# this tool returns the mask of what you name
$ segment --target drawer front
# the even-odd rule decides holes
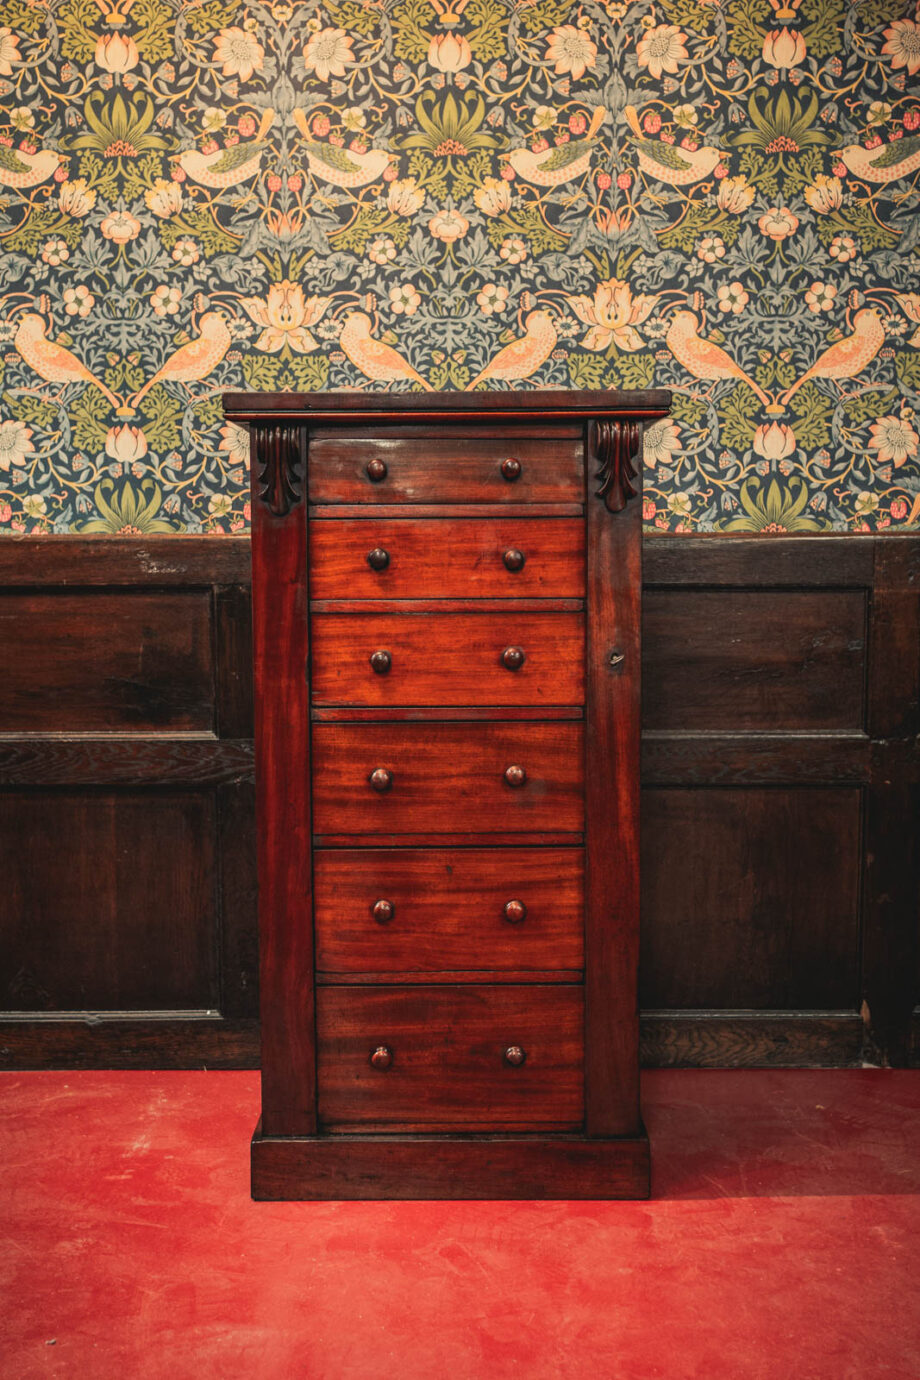
[[[583,597],[585,587],[584,556],[584,522],[578,518],[495,518],[394,519],[372,518],[311,523],[309,545],[311,599],[398,599],[503,597]]]
[[[512,1131],[542,1128],[575,1129],[583,1122],[583,993],[580,987],[463,986],[459,987],[323,987],[317,990],[317,1060],[319,1121],[325,1131],[371,1129]]]
[[[571,613],[528,613],[511,611],[504,613],[390,614],[314,614],[311,629],[311,692],[314,705],[398,706],[579,705],[584,701],[584,616]]]
[[[445,849],[365,849],[317,850],[314,855],[314,905],[317,970],[324,974],[386,973],[580,971],[583,965],[583,854],[580,848]]]
[[[583,785],[583,727],[581,723],[315,724],[313,731],[313,825],[318,834],[501,832],[581,832],[584,824]]]
[[[583,443],[580,429],[569,428],[543,436],[485,433],[471,429],[431,429],[427,435],[326,432],[313,435],[310,440],[309,499],[313,504],[570,503],[583,503]]]

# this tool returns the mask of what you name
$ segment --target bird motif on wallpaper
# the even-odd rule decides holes
[[[130,409],[125,409],[120,399],[72,352],[47,337],[48,324],[41,315],[29,311],[21,318],[14,339],[14,346],[27,365],[46,382],[62,385],[79,382],[92,384],[104,395],[120,415],[130,415]]]
[[[201,185],[214,189],[224,189],[236,186],[260,173],[262,156],[269,146],[263,139],[273,121],[275,113],[270,107],[263,113],[257,133],[252,140],[222,148],[209,153],[203,153],[197,149],[189,150],[178,155],[178,163],[189,178]]]
[[[376,382],[414,381],[427,391],[433,391],[432,387],[395,348],[371,335],[372,320],[365,312],[351,312],[345,319],[339,343],[350,361],[368,378]]]
[[[199,381],[207,377],[222,360],[230,347],[232,339],[228,324],[222,312],[208,311],[203,314],[199,323],[200,334],[177,348],[160,368],[131,399],[137,406],[143,398],[158,382],[177,382],[185,384]]]
[[[518,148],[500,155],[501,159],[508,161],[515,173],[525,181],[537,186],[550,187],[562,184],[582,175],[588,169],[597,131],[607,115],[606,107],[600,106],[594,111],[584,137],[536,152],[528,148]]]
[[[659,181],[674,186],[684,186],[692,184],[711,174],[721,159],[722,151],[712,146],[704,145],[692,151],[660,140],[650,140],[643,135],[635,108],[629,104],[624,110],[624,116],[635,137],[633,141],[636,147],[640,166],[645,173]]]
[[[819,378],[835,380],[856,377],[876,356],[884,344],[885,332],[881,314],[873,308],[864,308],[855,314],[852,333],[833,343],[825,349],[814,363],[782,396],[780,400],[785,405],[801,386],[810,379]]]
[[[552,316],[546,310],[538,309],[530,312],[524,322],[525,334],[505,345],[468,386],[469,390],[473,389],[481,382],[491,380],[518,382],[530,377],[549,357],[557,342],[557,332]]]
[[[915,135],[869,149],[856,144],[848,146],[841,151],[840,157],[850,172],[866,181],[885,184],[895,181],[908,175],[920,167],[920,135]]]
[[[395,156],[387,151],[373,148],[363,152],[316,141],[312,136],[303,111],[296,107],[291,114],[306,143],[307,157],[310,170],[317,177],[341,188],[352,189],[364,186],[380,178]]]
[[[22,150],[0,145],[0,185],[22,189],[34,187],[49,179],[64,160],[58,153],[48,149],[44,149],[36,153],[27,153]]]
[[[696,379],[714,382],[725,379],[743,380],[772,415],[777,410],[770,397],[730,355],[717,344],[702,337],[699,333],[701,323],[693,311],[681,310],[676,312],[671,321],[665,339],[666,344],[682,367]]]

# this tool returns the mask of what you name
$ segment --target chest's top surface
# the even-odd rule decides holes
[[[672,396],[665,390],[594,391],[568,390],[368,393],[358,391],[319,393],[228,393],[223,396],[225,415],[238,421],[304,421],[327,424],[365,420],[389,421],[491,418],[495,420],[537,418],[545,421],[580,420],[618,416],[652,419],[667,414]]]

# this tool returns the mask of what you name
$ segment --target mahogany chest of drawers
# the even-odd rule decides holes
[[[252,1145],[252,1191],[256,1198],[640,1197],[648,1194],[648,1149],[638,1107],[637,1009],[640,535],[639,480],[642,423],[667,413],[666,393],[355,394],[228,395],[226,415],[251,430],[253,478],[253,594],[263,1050],[262,1115]]]

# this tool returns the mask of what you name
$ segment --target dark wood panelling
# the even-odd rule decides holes
[[[856,1008],[858,983],[859,858],[860,792],[852,788],[750,788],[730,789],[646,789],[643,808],[644,882],[639,1000],[642,1008],[783,1010]]]
[[[646,951],[642,1036],[645,1062],[713,1066],[839,1064],[920,1061],[920,979],[917,942],[918,700],[920,688],[920,538],[661,538],[644,543],[645,600],[662,614],[644,629],[644,694],[656,724],[643,738]],[[63,537],[0,541],[0,585],[51,606],[63,593],[80,600],[175,599],[181,609],[209,607],[206,648],[189,662],[193,689],[167,686],[178,713],[209,713],[207,728],[177,734],[174,722],[67,737],[80,701],[59,697],[61,714],[43,732],[0,736],[0,802],[9,819],[4,941],[14,888],[45,899],[4,947],[6,985],[21,971],[19,1010],[0,1013],[0,1063],[21,1067],[253,1066],[258,1059],[249,627],[249,548],[245,538],[166,538],[155,542]],[[772,608],[769,638],[764,620],[710,622],[710,644],[667,608],[715,607]],[[154,880],[171,862],[162,835],[169,811],[187,862],[195,825],[195,865],[168,900]],[[67,1006],[80,972],[103,1001],[90,1011]],[[63,859],[76,849],[64,808],[71,808],[86,846],[69,873]],[[813,646],[787,638],[782,609],[788,599],[792,634],[807,621],[815,633]],[[857,605],[865,610],[866,653],[848,645]],[[72,665],[90,697],[99,695],[89,654]],[[128,803],[130,828],[101,826]],[[144,989],[151,952],[161,986]],[[119,915],[103,922],[97,896]],[[150,928],[180,945],[151,942]],[[134,1011],[115,1005],[133,990]],[[135,861],[116,863],[125,843]],[[856,699],[865,667],[865,707]],[[35,681],[34,666],[15,669]]]
[[[8,1010],[147,1009],[208,1009],[217,1007],[217,931],[201,919],[214,914],[216,875],[214,800],[205,792],[87,793],[34,791],[0,794],[0,874],[4,879],[4,941],[0,954],[0,999]]]
[[[866,600],[863,591],[717,590],[650,590],[644,601],[643,631],[648,649],[643,698],[643,726],[650,729],[723,731],[728,724],[733,732],[862,730],[864,722]]]
[[[45,591],[0,594],[0,643],[6,650],[0,706],[0,732],[113,733],[159,731],[212,731],[214,723],[210,598],[208,591]]]

